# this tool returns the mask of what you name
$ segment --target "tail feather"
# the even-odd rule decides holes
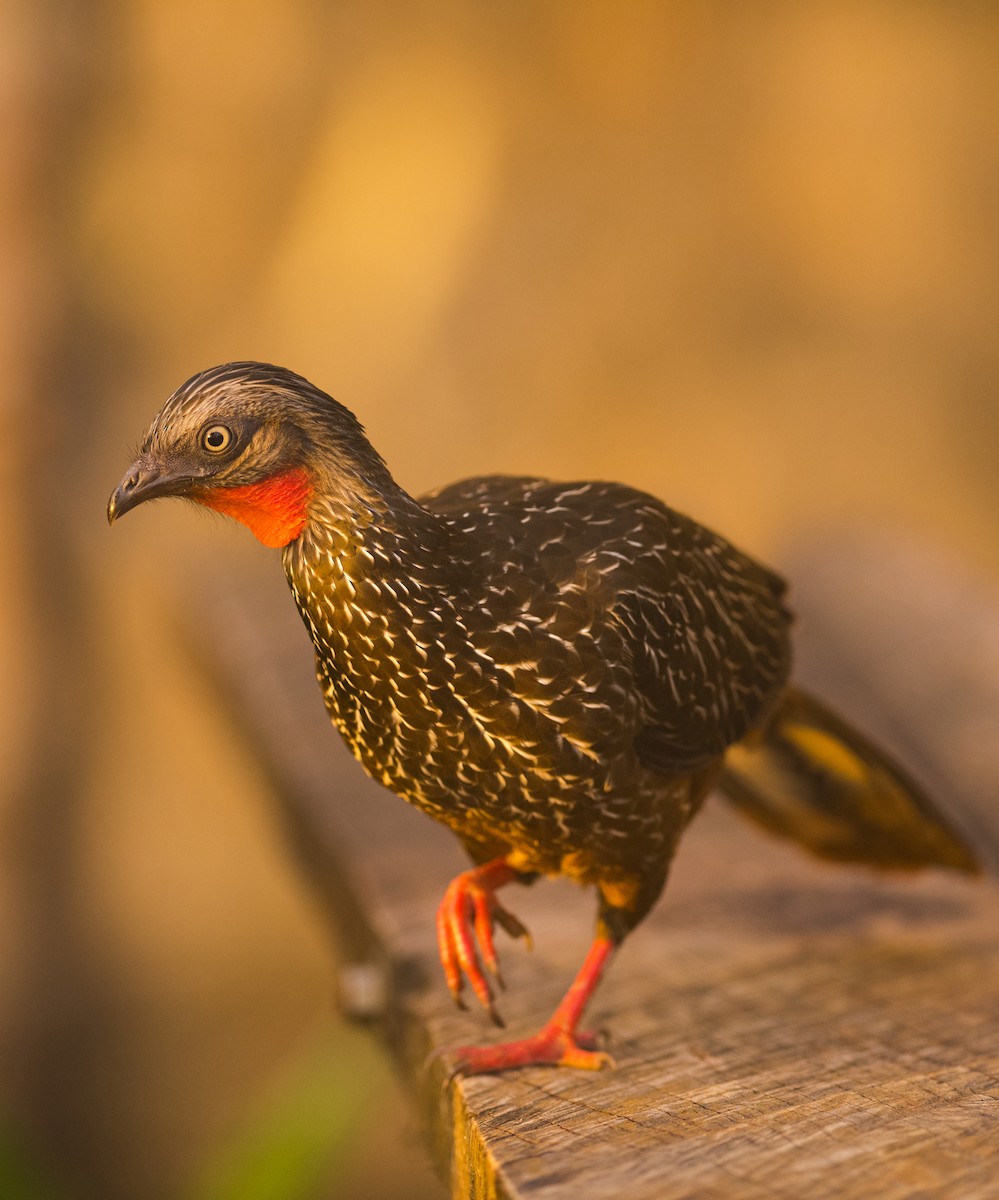
[[[981,870],[975,854],[919,786],[880,750],[807,693],[791,690],[764,732],[728,750],[718,787],[741,812],[772,832],[797,842],[822,858],[899,869],[940,866],[974,874]]]

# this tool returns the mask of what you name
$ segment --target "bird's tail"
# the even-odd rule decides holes
[[[939,866],[976,874],[980,869],[976,856],[925,794],[901,768],[842,720],[804,691],[791,690],[763,733],[728,750],[718,787],[737,808],[770,831],[797,842],[822,858],[899,869]]]

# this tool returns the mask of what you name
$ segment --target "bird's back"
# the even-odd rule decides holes
[[[676,775],[700,769],[766,719],[781,695],[790,672],[789,613],[783,603],[784,581],[717,535],[646,494],[620,484],[596,482],[556,483],[536,478],[494,476],[468,479],[426,496],[420,502],[453,526],[468,557],[466,575],[475,581],[468,627],[485,652],[515,667],[516,689],[529,700],[558,684],[564,725],[591,739],[628,723],[641,764],[665,775]]]

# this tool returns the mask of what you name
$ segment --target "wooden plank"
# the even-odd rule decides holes
[[[424,1066],[430,1049],[495,1036],[483,1015],[452,1008],[436,965],[432,916],[447,880],[467,864],[452,836],[368,780],[329,729],[312,673],[310,646],[277,571],[253,580],[210,579],[200,591],[192,635],[258,756],[270,774],[307,874],[321,893],[346,956],[362,968],[348,977],[352,1004],[361,996],[412,1086],[455,1196],[590,1200],[795,1196],[899,1200],[921,1194],[975,1200],[995,1196],[999,1165],[999,890],[994,881],[971,882],[936,874],[896,880],[815,862],[747,826],[719,803],[710,803],[682,845],[665,900],[625,946],[593,1005],[593,1023],[609,1030],[618,1070],[596,1074],[537,1069],[443,1085],[442,1071]],[[918,742],[922,774],[963,782],[962,804],[986,781],[953,761],[953,730],[899,705],[904,723],[885,721],[897,682],[887,661],[899,617],[890,586],[871,562],[861,576],[841,546],[798,589],[806,614],[801,665],[832,699],[850,697],[904,749]],[[548,882],[511,892],[508,903],[533,929],[536,951],[505,941],[501,947],[508,987],[501,1004],[510,1037],[533,1031],[548,1016],[587,949],[593,915],[593,898],[566,885]],[[929,678],[948,678],[955,646],[929,637],[944,607],[955,625],[971,629],[954,608],[955,598],[910,578],[905,617]],[[999,833],[981,797],[971,805],[982,842]],[[831,617],[842,600],[841,579],[864,628]],[[858,647],[859,679],[846,648]],[[984,606],[996,632],[999,610]]]

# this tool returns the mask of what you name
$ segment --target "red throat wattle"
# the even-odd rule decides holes
[[[300,535],[307,521],[307,506],[314,490],[305,468],[297,467],[274,475],[256,484],[239,487],[206,490],[194,497],[200,504],[242,522],[265,545],[272,548],[284,547]]]

